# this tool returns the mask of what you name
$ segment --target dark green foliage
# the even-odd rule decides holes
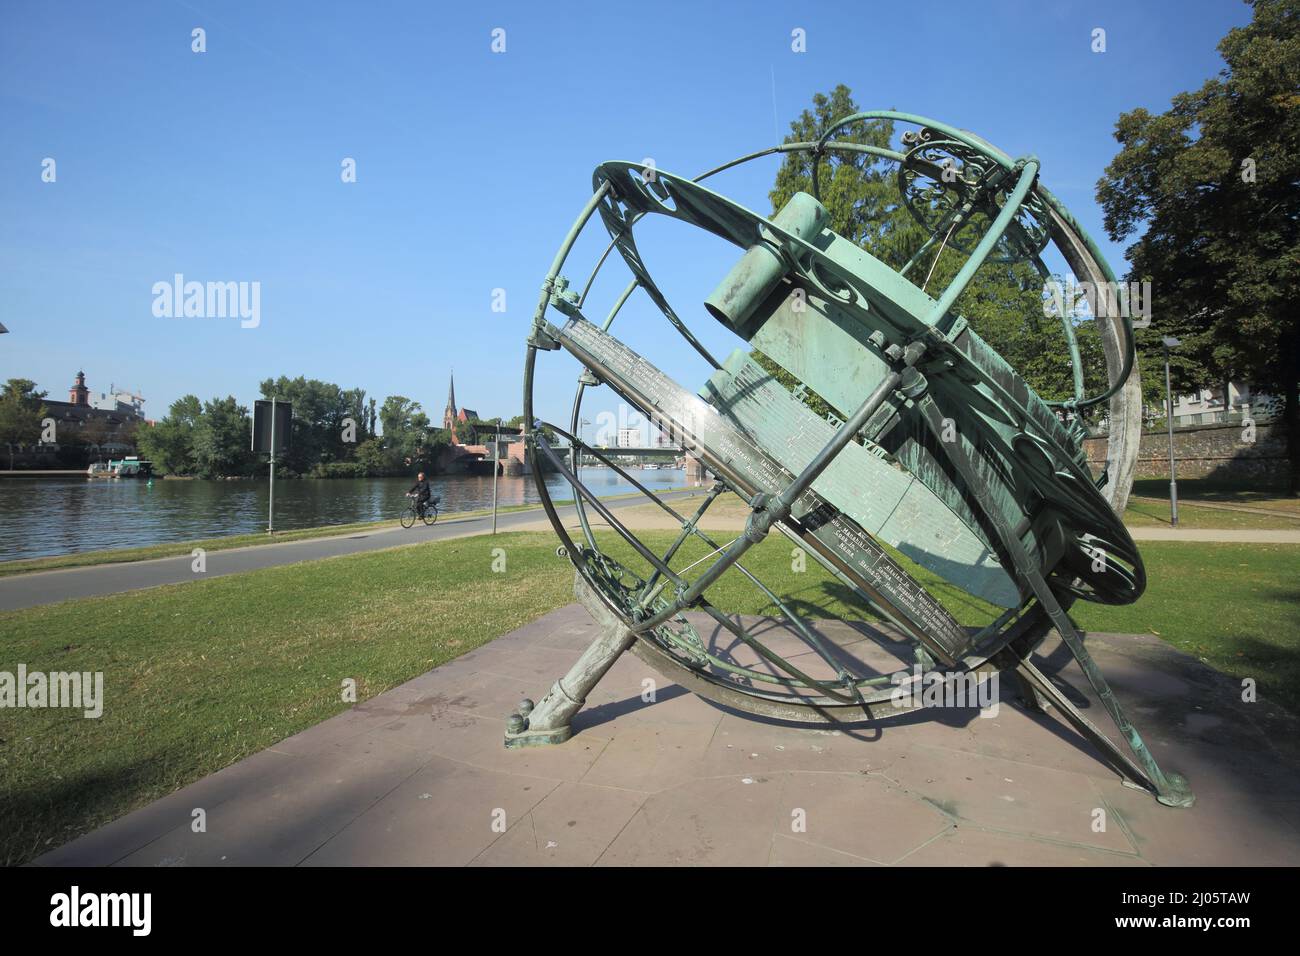
[[[1168,111],[1156,115],[1140,107],[1120,116],[1114,134],[1121,148],[1096,187],[1108,234],[1117,242],[1141,234],[1127,252],[1131,279],[1152,282],[1153,326],[1137,336],[1144,360],[1158,375],[1163,367],[1161,337],[1172,335],[1182,340],[1170,359],[1175,390],[1190,391],[1232,380],[1248,382],[1282,399],[1282,414],[1292,467],[1291,492],[1300,491],[1300,314],[1294,305],[1300,288],[1300,2],[1296,0],[1255,0],[1252,24],[1230,31],[1218,46],[1226,66],[1198,90],[1175,95]]]
[[[46,413],[42,400],[46,393],[36,391],[34,381],[14,377],[6,382],[0,395],[0,443],[4,444],[9,452],[11,469],[14,450],[37,443],[40,437],[41,422]]]

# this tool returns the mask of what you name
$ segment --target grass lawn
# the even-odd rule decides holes
[[[1192,494],[1226,494],[1222,501],[1270,511],[1275,514],[1262,514],[1250,511],[1236,511],[1207,505],[1219,503],[1221,499],[1208,497],[1187,498],[1183,493],[1183,482],[1180,482],[1179,526],[1188,529],[1283,529],[1300,530],[1300,499],[1275,498],[1265,491],[1244,491],[1242,500],[1236,501],[1225,493],[1198,491],[1194,481]],[[1150,482],[1139,482],[1147,498],[1131,498],[1124,516],[1125,524],[1130,527],[1170,527],[1167,481],[1160,490],[1150,487]],[[717,499],[706,514],[705,522],[723,520],[742,522],[749,512],[748,504],[735,494],[727,493]],[[646,516],[659,514],[655,505],[648,504],[623,514],[630,521],[637,515]],[[684,504],[677,509],[694,510]]]
[[[1285,485],[1282,481],[1243,478],[1230,481],[1210,479],[1181,479],[1177,481],[1181,515],[1183,501],[1237,505],[1300,516],[1300,497],[1287,495]],[[1168,478],[1135,480],[1131,494],[1140,497],[1159,499],[1167,504],[1170,490]]]
[[[69,710],[0,709],[0,863],[17,864],[341,711],[340,682],[353,677],[362,700],[426,671],[571,600],[572,568],[556,556],[554,535],[540,532],[472,537],[354,555],[118,595],[0,613],[0,670],[105,672],[104,716],[88,720]],[[1295,710],[1300,679],[1300,546],[1151,544],[1144,547],[1151,583],[1146,597],[1133,608],[1078,607],[1076,618],[1085,629],[1152,632],[1227,673],[1258,678],[1260,692]],[[844,589],[811,561],[803,575],[790,574],[790,542],[775,535],[754,549],[745,564],[810,616],[834,613],[853,619],[873,619],[871,612],[843,602]],[[764,598],[733,571],[709,594],[721,607],[748,613],[772,613]],[[963,624],[985,623],[991,608],[967,597],[950,605]],[[705,555],[708,549],[692,543],[674,564],[680,567]],[[961,593],[918,570],[945,601]],[[506,548],[506,571],[492,574],[492,548]],[[673,533],[649,532],[646,541],[662,553]]]
[[[1300,530],[1300,511],[1263,514],[1253,511],[1231,510],[1226,508],[1194,503],[1182,497],[1180,482],[1179,527],[1189,529],[1245,529]],[[1170,505],[1167,497],[1161,499],[1131,497],[1124,516],[1125,525],[1131,528],[1154,527],[1171,527]],[[1249,505],[1255,507],[1273,509],[1271,504]]]

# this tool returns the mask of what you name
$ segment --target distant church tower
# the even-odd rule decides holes
[[[444,411],[443,428],[451,432],[454,439],[458,411],[456,406],[454,392],[454,372],[451,377],[449,388],[449,393],[446,407]]]
[[[84,371],[79,371],[76,376],[74,385],[69,388],[69,403],[80,406],[84,406],[89,405],[89,390],[85,383],[85,378]]]

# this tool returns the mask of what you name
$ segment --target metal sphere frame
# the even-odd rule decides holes
[[[541,502],[575,570],[575,591],[602,627],[600,636],[536,706],[525,700],[506,725],[508,748],[563,742],[588,693],[625,649],[699,695],[748,713],[803,723],[858,723],[899,715],[897,687],[887,675],[860,676],[795,612],[741,563],[746,552],[776,529],[805,551],[912,641],[917,668],[1013,676],[1031,707],[1055,707],[1121,775],[1173,806],[1190,806],[1192,796],[1181,776],[1162,772],[1087,651],[1067,612],[1076,599],[1121,605],[1138,599],[1146,585],[1142,559],[1120,519],[1133,480],[1141,415],[1132,329],[1123,307],[1095,316],[1105,353],[1108,385],[1099,395],[1084,395],[1082,365],[1071,319],[1061,316],[1076,386],[1072,400],[1046,403],[952,308],[985,261],[1027,260],[1047,279],[1040,253],[1051,242],[1079,279],[1115,289],[1115,276],[1088,234],[1038,179],[1037,157],[1012,158],[972,133],[926,118],[893,111],[868,111],[843,118],[813,142],[788,143],[751,153],[690,179],[630,162],[606,162],[595,169],[592,195],[563,241],[542,286],[525,355],[524,405],[527,451]],[[676,313],[639,256],[634,228],[646,215],[662,215],[708,231],[740,247],[743,257],[704,304],[708,313],[846,414],[827,422],[764,374],[741,350],[719,363]],[[865,153],[895,162],[905,205],[930,236],[907,264],[897,272],[827,227],[817,168],[827,152]],[[604,453],[579,439],[584,394],[602,384],[682,442],[718,479],[692,516],[680,514]],[[687,391],[609,333],[622,307],[637,288],[646,293],[678,334],[715,370],[700,395]],[[762,217],[700,184],[744,162],[787,152],[812,156],[812,194],[798,193],[772,217]],[[774,651],[708,599],[708,590],[732,568],[754,585],[836,677],[815,677]],[[663,556],[652,552],[578,477],[583,454],[603,461],[681,526],[676,540]],[[1081,713],[1029,657],[1052,629],[1058,631],[1127,744],[1127,753]],[[565,349],[583,365],[567,428],[534,418],[533,385],[539,352]],[[968,592],[1005,609],[995,621],[972,634],[896,560],[877,538]],[[579,292],[560,274],[577,239],[597,213],[611,238]],[[588,294],[615,249],[633,276],[600,326],[582,314]],[[1106,469],[1099,481],[1089,472],[1076,410],[1107,404],[1111,431]],[[728,489],[750,504],[744,532],[722,543],[698,527],[709,507]],[[969,257],[946,288],[932,298],[907,273],[948,246]],[[740,665],[705,643],[685,614],[701,613],[753,651],[770,670]],[[837,130],[866,119],[904,123],[903,151],[832,139]],[[590,525],[590,508],[652,569],[644,578],[603,552]],[[581,540],[569,534],[546,487],[545,470],[558,471],[573,488]],[[711,550],[690,568],[674,571],[670,562],[691,537]],[[567,440],[568,454],[552,446],[548,433]],[[552,308],[567,319],[561,326],[547,321]]]

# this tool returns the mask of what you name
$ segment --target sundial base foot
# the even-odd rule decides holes
[[[1169,772],[1164,774],[1167,788],[1157,794],[1157,801],[1164,805],[1177,808],[1189,808],[1195,804],[1195,796],[1192,792],[1185,778],[1179,774]]]
[[[575,595],[588,609],[597,624],[598,634],[565,676],[559,679],[536,706],[529,700],[522,701],[517,711],[508,717],[504,745],[510,749],[563,743],[572,736],[572,718],[585,704],[587,696],[623,652],[629,648],[636,640],[612,611],[607,609],[582,578],[575,574]]]
[[[563,743],[572,737],[572,726],[567,726],[554,730],[527,730],[517,733],[505,732],[504,746],[508,749],[518,749],[526,747],[551,745]]]

